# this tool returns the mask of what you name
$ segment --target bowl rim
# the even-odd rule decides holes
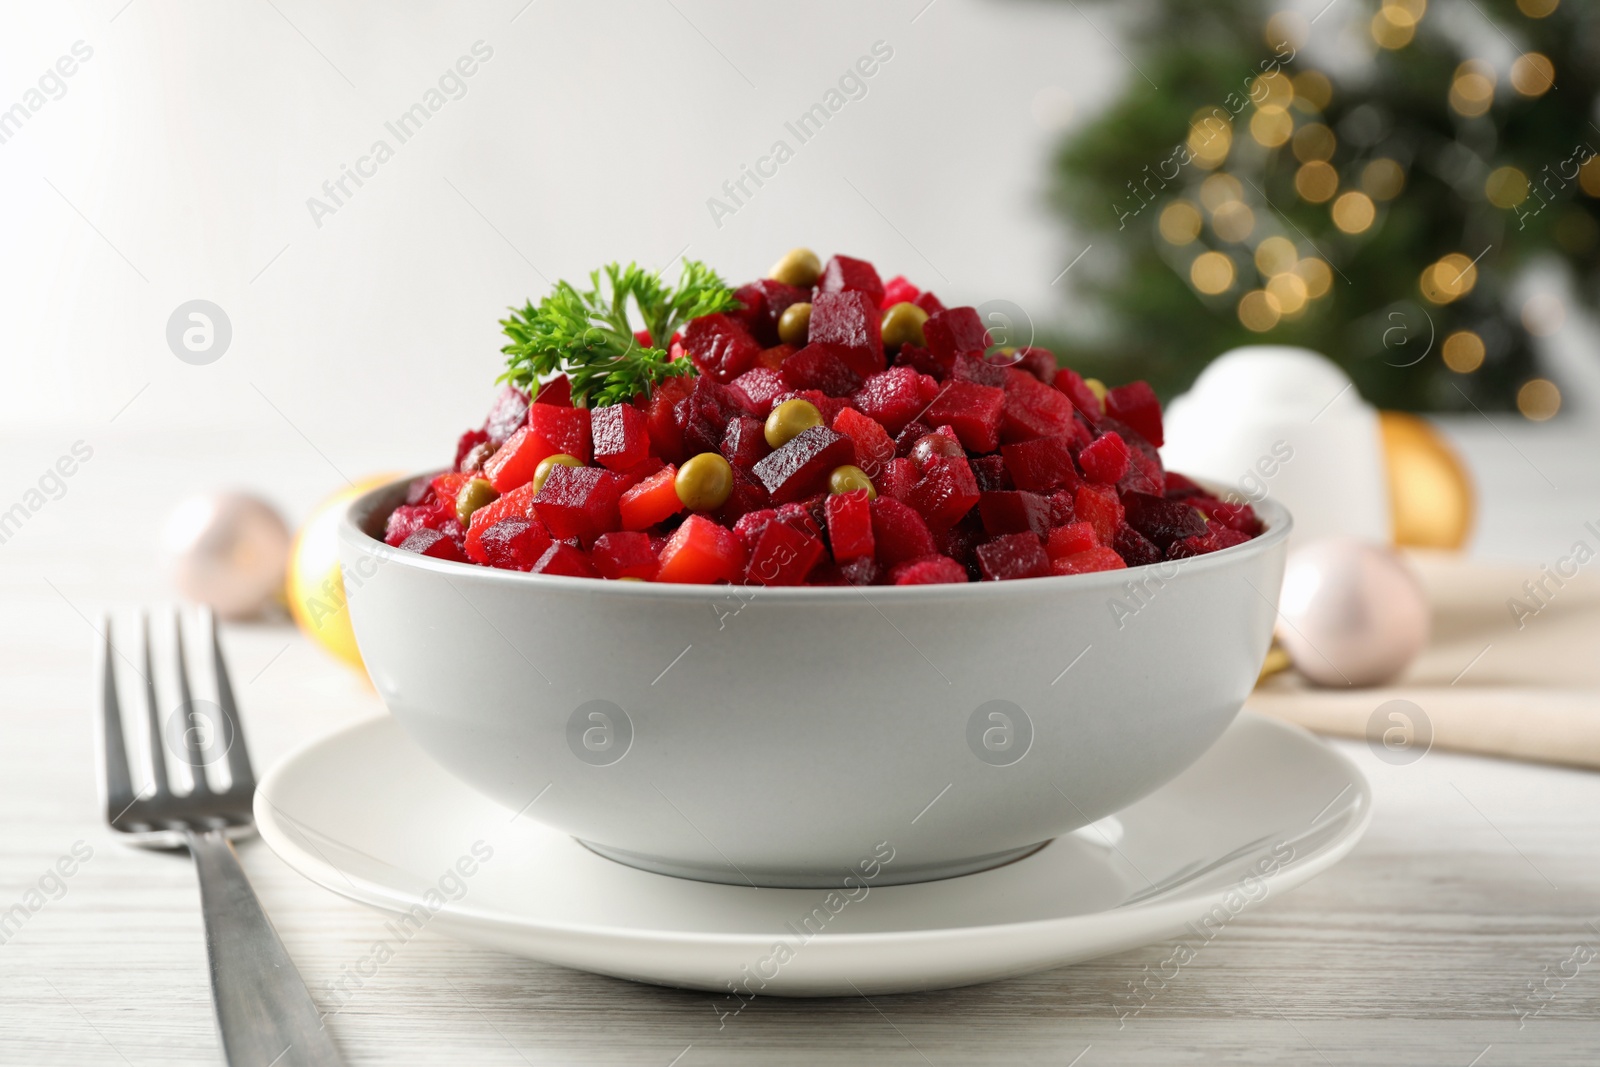
[[[945,597],[1018,595],[1030,590],[1063,594],[1119,588],[1128,581],[1138,582],[1156,572],[1163,583],[1181,576],[1239,564],[1262,555],[1287,540],[1293,529],[1293,519],[1287,508],[1270,497],[1251,502],[1266,529],[1250,541],[1199,556],[1106,571],[991,582],[946,583],[898,586],[782,586],[608,581],[604,579],[538,574],[437,559],[390,546],[365,530],[377,509],[419,479],[448,472],[441,469],[401,477],[358,495],[344,508],[339,525],[339,542],[380,559],[453,578],[603,596],[702,600],[708,596],[725,597],[748,589],[751,599],[775,598],[781,601],[850,601],[858,597],[874,605],[884,599],[901,602]],[[1198,481],[1202,486],[1222,491],[1233,491],[1211,481]]]

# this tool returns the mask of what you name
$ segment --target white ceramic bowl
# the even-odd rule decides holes
[[[879,885],[936,879],[994,866],[1137,801],[1189,766],[1223,733],[1250,692],[1270,642],[1291,519],[1272,501],[1259,506],[1267,531],[1249,543],[1190,560],[1095,574],[991,583],[909,587],[763,588],[618,582],[534,575],[446,562],[392,549],[375,536],[408,484],[400,481],[356,499],[340,529],[340,549],[354,631],[373,683],[400,725],[444,768],[501,804],[571,834],[605,856],[658,872],[756,886],[841,886],[847,877]]]

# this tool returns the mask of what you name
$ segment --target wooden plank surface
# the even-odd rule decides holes
[[[329,1023],[351,1064],[961,1064],[1246,1063],[1565,1064],[1594,1062],[1600,1030],[1600,776],[1585,771],[1433,751],[1408,766],[1384,763],[1361,742],[1337,741],[1371,777],[1376,798],[1374,825],[1352,856],[1321,877],[1242,916],[1156,991],[1135,1000],[1129,986],[1159,972],[1172,946],[1155,945],[1062,970],[964,990],[895,997],[756,1002],[721,1028],[709,997],[576,973],[452,942],[424,931],[378,971]],[[295,487],[318,462],[178,444],[125,442],[0,552],[0,912],[21,900],[76,843],[93,853],[0,948],[0,1064],[207,1064],[218,1063],[193,872],[186,858],[125,849],[101,825],[96,799],[90,673],[96,611],[165,596],[148,544],[160,508],[141,500],[136,473],[185,451],[200,479],[242,459]],[[367,687],[278,623],[233,626],[225,637],[255,756],[262,767],[313,736],[379,710]],[[311,886],[254,840],[240,850],[259,892],[315,994],[331,1005],[326,988],[380,936],[381,916]],[[86,525],[108,513],[136,539]],[[285,489],[291,507],[303,505],[304,491]],[[4,472],[26,474],[28,456]]]

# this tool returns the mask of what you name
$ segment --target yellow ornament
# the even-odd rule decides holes
[[[1451,445],[1426,420],[1401,412],[1381,411],[1379,417],[1390,491],[1392,537],[1397,546],[1455,550],[1464,547],[1474,525],[1475,497],[1470,474]]]
[[[338,557],[337,530],[346,508],[353,499],[398,477],[394,473],[361,480],[325,500],[316,508],[295,537],[291,550],[285,589],[285,596],[293,618],[301,630],[337,658],[358,669],[363,666],[350,621]]]

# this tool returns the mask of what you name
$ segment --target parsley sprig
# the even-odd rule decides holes
[[[739,307],[733,292],[715,272],[699,261],[686,260],[675,288],[631,262],[626,268],[614,263],[590,274],[591,288],[582,290],[563,280],[536,306],[530,302],[500,323],[510,343],[503,347],[508,367],[500,379],[530,390],[538,380],[563,372],[570,378],[574,405],[596,407],[629,401],[639,395],[649,396],[655,385],[668,378],[695,372],[687,359],[671,361],[665,348],[641,345],[635,337],[629,305],[657,345],[663,344],[690,319]]]

